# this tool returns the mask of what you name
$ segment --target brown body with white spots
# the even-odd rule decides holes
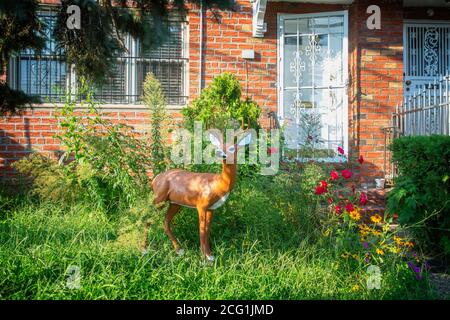
[[[154,203],[159,204],[165,202],[169,202],[170,204],[164,219],[164,228],[166,233],[172,242],[177,253],[182,254],[183,252],[173,234],[170,228],[170,223],[174,216],[178,213],[182,206],[196,208],[199,216],[200,242],[201,253],[206,256],[209,261],[215,260],[211,253],[209,242],[210,226],[212,219],[214,210],[221,206],[225,202],[235,183],[237,172],[237,166],[236,162],[237,148],[250,143],[251,139],[251,135],[247,133],[240,139],[238,143],[229,145],[223,143],[221,139],[215,135],[210,134],[210,139],[212,143],[216,148],[216,154],[222,157],[222,171],[220,174],[208,173],[196,173],[178,169],[174,169],[160,174],[155,177],[152,182],[152,186],[154,193]],[[148,223],[146,226],[144,250],[146,250],[148,243],[147,237],[148,227]]]

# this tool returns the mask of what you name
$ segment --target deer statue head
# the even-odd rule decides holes
[[[216,156],[220,157],[224,162],[231,164],[236,163],[237,153],[238,148],[250,144],[252,140],[252,136],[250,132],[246,131],[240,131],[235,134],[233,138],[233,143],[223,143],[222,135],[215,133],[210,132],[209,137],[211,143],[216,149]]]

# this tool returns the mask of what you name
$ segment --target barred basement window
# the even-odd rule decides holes
[[[94,97],[98,102],[106,104],[137,104],[142,102],[143,82],[147,73],[151,71],[160,82],[167,99],[169,105],[185,105],[187,98],[185,87],[185,75],[187,62],[185,45],[183,40],[185,36],[185,23],[180,20],[171,20],[169,24],[169,33],[166,40],[159,48],[144,50],[139,41],[127,35],[125,43],[128,50],[117,58],[117,62],[113,70],[113,76],[105,80],[103,84],[94,88]],[[40,17],[46,22],[47,26],[46,34],[48,38],[45,48],[40,55],[36,55],[32,50],[23,50],[19,56],[11,61],[9,70],[12,87],[23,90],[27,94],[40,96],[44,102],[63,102],[65,93],[70,91],[76,82],[76,75],[71,72],[72,68],[65,63],[63,50],[56,50],[55,42],[50,38],[56,22],[56,13],[50,9],[41,10]]]

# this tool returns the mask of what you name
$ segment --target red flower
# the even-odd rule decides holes
[[[334,181],[338,179],[339,177],[339,175],[337,171],[331,171],[330,175],[331,179],[332,180]]]
[[[350,212],[354,211],[354,207],[352,203],[347,203],[345,207],[346,211],[350,213]]]
[[[278,153],[278,149],[275,147],[269,147],[268,150],[269,155]]]
[[[363,156],[361,155],[360,154],[358,161],[360,164],[363,164],[364,160]]]
[[[325,188],[322,186],[317,186],[315,190],[315,194],[318,195],[320,195],[326,192],[327,191],[326,188]]]
[[[341,214],[342,212],[342,207],[339,205],[338,204],[335,208],[335,213],[337,214]]]
[[[341,172],[342,176],[346,179],[348,179],[352,176],[352,172],[347,169],[345,169]]]
[[[330,197],[328,199],[327,198],[328,204],[332,204],[333,203],[333,199]]]
[[[343,149],[340,147],[337,148],[337,149],[340,154],[343,155],[344,153],[344,149]]]
[[[328,186],[327,182],[324,180],[321,181],[321,186],[326,190]]]
[[[368,199],[366,194],[363,192],[361,192],[360,196],[359,203],[364,206],[365,205],[368,203]]]

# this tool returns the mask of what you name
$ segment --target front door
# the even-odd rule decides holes
[[[431,23],[409,22],[404,24],[404,47],[405,99],[420,92],[421,89],[425,89],[436,80],[438,80],[450,70],[450,22],[444,23]]]
[[[290,155],[301,160],[315,159],[320,160],[336,161],[341,159],[336,152],[338,146],[347,151],[348,112],[347,85],[348,66],[347,11],[315,14],[287,15],[279,15],[279,114],[285,129],[286,146]]]

